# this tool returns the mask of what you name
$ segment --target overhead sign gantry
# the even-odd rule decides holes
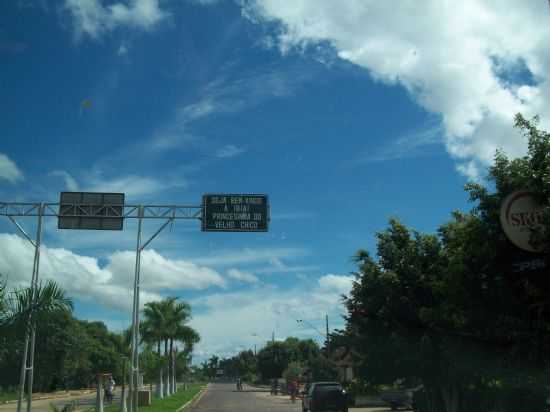
[[[130,403],[129,412],[137,412],[138,406],[139,358],[138,354],[139,338],[139,315],[140,273],[141,253],[166,226],[176,220],[185,219],[202,220],[201,231],[234,232],[267,232],[270,218],[268,196],[261,194],[205,194],[201,205],[127,205],[124,193],[61,192],[59,203],[44,203],[0,202],[0,216],[6,216],[12,221],[22,235],[31,243],[35,250],[31,286],[32,295],[34,300],[38,286],[40,254],[43,225],[43,217],[58,217],[58,229],[87,230],[123,230],[125,219],[133,218],[138,220],[132,318],[132,378],[130,384]],[[23,351],[17,412],[21,411],[28,371],[28,381],[27,412],[31,412],[35,342],[36,337],[32,309],[28,318]],[[147,241],[142,240],[142,225],[143,219],[160,219],[165,221]],[[25,231],[15,217],[37,217],[37,233],[34,239]]]

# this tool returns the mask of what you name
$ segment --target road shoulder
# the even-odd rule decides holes
[[[188,401],[183,405],[176,410],[176,412],[179,412],[184,411],[189,407],[191,406],[195,406],[202,398],[204,396],[208,389],[208,385],[207,385],[199,391],[193,398]]]

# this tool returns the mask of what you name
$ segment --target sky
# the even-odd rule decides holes
[[[214,355],[230,356],[241,350],[262,347],[268,339],[295,336],[323,341],[322,330],[327,313],[331,330],[344,327],[342,298],[353,286],[353,255],[361,248],[376,254],[376,236],[393,216],[419,231],[433,232],[456,211],[471,208],[462,186],[469,181],[483,182],[497,148],[514,157],[526,154],[526,139],[513,128],[513,117],[519,111],[529,118],[539,114],[541,128],[550,129],[550,48],[550,9],[547,0],[442,1],[298,0],[79,0],[40,1],[20,0],[0,3],[0,202],[57,202],[61,191],[125,192],[127,204],[200,205],[203,193],[268,193],[272,215],[268,233],[201,233],[199,220],[178,221],[160,234],[142,254],[141,303],[175,295],[193,305],[192,325],[203,338],[194,351],[195,363]],[[81,319],[102,320],[115,332],[130,326],[137,221],[126,219],[123,232],[58,230],[55,217],[45,218],[40,279],[56,279],[75,302],[75,315]],[[29,285],[32,269],[33,249],[7,218],[0,219],[0,269],[11,287]],[[144,238],[151,236],[164,221],[154,220],[144,223]],[[18,219],[31,234],[36,230],[36,218]]]

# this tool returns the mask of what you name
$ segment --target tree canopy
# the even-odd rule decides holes
[[[34,384],[34,391],[45,391],[86,387],[93,384],[97,372],[112,372],[117,382],[123,382],[124,363],[130,358],[131,331],[111,332],[103,322],[79,320],[72,315],[73,303],[59,284],[49,281],[39,285],[37,293],[33,300],[30,288],[17,288],[8,294],[5,282],[0,275],[0,371],[0,387],[11,388],[18,386],[23,344],[29,312],[32,308],[36,326],[36,338]],[[171,338],[185,342],[183,350],[175,360],[176,368],[179,373],[186,372],[192,347],[200,338],[196,332],[185,324],[189,319],[191,307],[184,302],[179,302],[177,311],[180,315],[178,325],[172,325],[174,331],[172,335],[163,334],[161,338]],[[152,347],[146,343],[141,346],[140,361],[140,368],[145,372],[147,381],[154,379],[160,360],[159,356],[153,352]],[[148,337],[149,330],[144,327],[144,338]]]
[[[450,221],[441,225],[435,234],[424,234],[407,227],[397,219],[391,219],[388,228],[377,234],[377,256],[360,249],[355,258],[358,269],[352,290],[347,300],[347,325],[340,338],[353,348],[360,376],[365,380],[378,383],[392,383],[397,379],[406,379],[411,384],[424,383],[424,410],[437,411],[514,410],[537,410],[543,401],[544,386],[547,382],[546,355],[550,346],[548,309],[548,280],[539,273],[516,273],[511,269],[516,259],[533,259],[534,255],[521,251],[508,240],[500,225],[500,206],[505,197],[516,190],[525,189],[535,192],[548,218],[550,191],[550,134],[537,128],[537,118],[529,121],[518,115],[515,123],[528,139],[528,153],[522,158],[510,159],[500,151],[496,153],[494,163],[489,169],[486,184],[470,183],[465,188],[474,206],[469,212],[453,212]],[[550,245],[550,226],[547,218],[544,231],[532,234],[542,245]],[[546,259],[549,250],[547,246],[540,255]]]

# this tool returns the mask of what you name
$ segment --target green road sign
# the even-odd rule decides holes
[[[239,232],[264,232],[268,231],[269,214],[268,195],[256,194],[205,194],[203,197],[202,231]]]

